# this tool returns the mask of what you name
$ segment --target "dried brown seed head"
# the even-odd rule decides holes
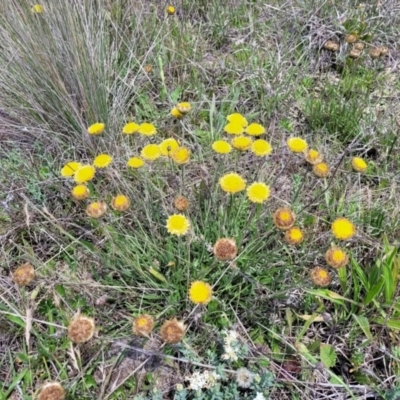
[[[175,318],[172,320],[166,320],[160,329],[160,334],[164,342],[169,344],[173,344],[177,343],[181,341],[185,333],[185,326],[183,322],[179,321]]]
[[[331,278],[329,273],[326,269],[319,267],[314,267],[311,271],[310,275],[313,283],[318,286],[324,287],[328,286],[331,282]]]
[[[44,384],[41,389],[39,394],[37,400],[63,400],[67,397],[66,396],[65,390],[60,383],[56,382],[49,382],[45,384]]]
[[[339,43],[336,42],[332,40],[329,40],[325,42],[323,46],[324,49],[334,52],[338,52],[340,48]]]
[[[15,283],[19,286],[25,286],[30,284],[31,282],[35,277],[35,271],[33,266],[29,263],[26,263],[20,266],[13,272],[12,277]]]
[[[132,330],[135,335],[140,336],[148,337],[154,327],[154,318],[147,314],[142,314],[133,320]]]
[[[273,216],[273,220],[275,225],[278,229],[285,230],[289,229],[294,226],[295,221],[296,217],[293,211],[286,207],[282,207],[284,208],[279,208],[274,212]]]
[[[180,195],[181,196],[177,196],[174,201],[174,206],[177,210],[181,211],[185,211],[189,208],[190,204],[189,200],[185,197]]]
[[[218,239],[214,245],[213,250],[215,256],[218,260],[223,261],[227,261],[232,260],[237,256],[238,250],[237,248],[235,239],[231,238],[220,238],[222,239]]]
[[[93,202],[88,205],[86,209],[86,211],[87,215],[93,218],[99,218],[103,216],[106,213],[107,209],[107,205],[105,202],[99,201],[101,202]]]
[[[68,326],[68,336],[72,342],[77,343],[83,343],[89,341],[93,337],[95,330],[95,323],[94,319],[81,315],[79,315],[70,322]]]

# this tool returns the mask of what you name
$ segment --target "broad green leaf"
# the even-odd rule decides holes
[[[337,357],[335,350],[333,346],[329,344],[321,344],[320,349],[320,357],[322,362],[325,366],[329,368],[333,367],[336,363]]]
[[[370,331],[370,329],[369,320],[364,316],[357,316],[356,314],[352,314],[352,315],[355,320],[359,325],[362,330],[368,339],[373,340],[373,337]]]
[[[381,291],[384,284],[384,280],[382,277],[371,289],[367,291],[367,294],[364,300],[364,305],[368,305],[371,301],[375,299],[375,297],[379,295]]]
[[[392,329],[399,330],[400,330],[400,319],[394,319],[394,318],[386,320],[387,319],[381,318],[376,318],[372,321],[379,324],[383,326],[386,326]]]

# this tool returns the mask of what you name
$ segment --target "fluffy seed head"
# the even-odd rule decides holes
[[[289,229],[294,226],[295,221],[296,217],[294,213],[291,209],[285,207],[283,208],[279,208],[274,212],[273,216],[273,220],[275,225],[278,229],[285,230]]]
[[[213,252],[216,258],[221,261],[228,261],[232,260],[237,256],[238,250],[235,239],[229,238],[221,238],[216,241],[216,242],[213,247]]]
[[[185,326],[182,321],[178,321],[175,317],[173,320],[166,320],[160,329],[160,334],[163,341],[168,344],[175,344],[181,341],[185,333]]]
[[[360,51],[362,51],[364,49],[365,45],[365,44],[361,42],[358,42],[354,44],[354,49]]]
[[[68,336],[71,341],[75,343],[83,343],[89,341],[93,337],[95,330],[95,323],[94,319],[81,315],[79,315],[70,322],[68,326]]]
[[[37,398],[37,400],[63,400],[67,397],[66,396],[65,390],[59,382],[49,382],[43,385]]]
[[[111,205],[114,210],[122,212],[122,211],[126,211],[130,206],[130,202],[129,198],[122,194],[119,194],[112,199]]]
[[[356,228],[352,222],[345,218],[337,218],[332,224],[331,229],[333,234],[337,239],[342,240],[347,240],[354,236],[356,233]]]
[[[349,52],[349,57],[355,59],[359,58],[361,55],[361,50],[356,50],[358,49],[354,48]]]
[[[208,304],[212,297],[212,293],[213,293],[211,286],[209,284],[202,281],[193,281],[189,290],[189,297],[192,302],[196,304],[201,304],[205,305]]]
[[[84,200],[89,197],[90,193],[89,189],[85,185],[81,184],[80,185],[76,185],[76,186],[72,188],[71,193],[72,197],[77,200]]]
[[[148,337],[149,335],[152,331],[154,327],[154,321],[153,317],[147,314],[142,314],[133,320],[132,329],[134,334],[138,336]]]
[[[325,255],[325,258],[328,265],[334,268],[341,268],[343,267],[347,264],[349,259],[347,254],[341,249],[336,247],[331,247],[333,248],[328,249]]]
[[[329,273],[326,269],[319,267],[314,267],[311,271],[310,273],[311,279],[314,284],[318,286],[324,287],[328,286],[331,282],[331,277]]]
[[[340,46],[338,45],[340,44],[332,40],[329,40],[325,42],[323,46],[324,48],[325,49],[330,51],[335,52],[339,51]]]
[[[381,51],[379,47],[372,47],[369,52],[370,57],[374,59],[376,59],[380,57]]]
[[[100,201],[98,202],[93,202],[88,205],[86,209],[86,214],[91,217],[94,218],[99,218],[103,216],[106,213],[107,209],[107,205],[104,201]]]
[[[251,372],[246,368],[242,367],[243,368],[239,368],[236,372],[236,381],[239,387],[244,388],[249,388],[251,385],[254,379],[254,374]]]
[[[302,232],[300,228],[296,227],[293,227],[285,231],[285,238],[286,242],[292,245],[296,245],[301,243],[302,242],[304,237]]]
[[[347,34],[345,37],[345,41],[350,44],[352,44],[356,42],[357,40],[357,36],[353,34]]]
[[[12,274],[12,277],[15,283],[19,286],[25,286],[30,284],[31,282],[35,277],[35,271],[33,266],[29,263],[25,263],[17,268]]]
[[[185,197],[180,195],[176,197],[174,201],[174,207],[179,211],[185,211],[189,208],[190,204],[189,200]]]

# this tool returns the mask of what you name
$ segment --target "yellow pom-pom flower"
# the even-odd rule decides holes
[[[127,165],[130,167],[136,169],[141,168],[145,163],[141,158],[137,157],[132,157],[128,160]]]
[[[189,162],[191,153],[190,150],[185,147],[177,147],[171,154],[170,156],[175,163],[181,165],[181,164],[185,164]]]
[[[141,156],[146,160],[153,161],[157,159],[161,156],[161,152],[159,146],[155,144],[149,144],[144,147],[141,152]]]
[[[188,113],[191,109],[191,104],[188,102],[181,102],[177,104],[176,107],[179,112],[184,115]]]
[[[224,131],[227,133],[233,135],[239,135],[243,134],[244,130],[244,128],[241,123],[235,122],[231,122],[226,125],[225,124]]]
[[[245,130],[245,131],[248,135],[255,136],[259,136],[265,133],[265,128],[261,125],[257,123],[251,123]]]
[[[328,286],[331,282],[331,277],[329,273],[326,269],[319,267],[314,267],[311,271],[310,275],[311,277],[312,282],[316,285],[322,287],[324,287]]]
[[[111,164],[112,160],[113,160],[111,156],[107,154],[99,154],[94,160],[93,165],[97,168],[104,168]]]
[[[209,284],[202,281],[196,281],[191,284],[189,291],[189,297],[192,302],[196,304],[201,304],[205,305],[208,304],[212,297],[212,289],[210,285]]]
[[[314,175],[320,178],[324,178],[328,176],[330,174],[330,170],[329,166],[325,163],[323,162],[322,162],[315,164],[313,167],[313,171]]]
[[[309,149],[305,154],[305,159],[309,164],[314,165],[322,162],[323,161],[323,157],[322,156],[317,150],[313,149]]]
[[[261,182],[256,182],[252,184],[247,188],[247,196],[249,200],[255,203],[262,203],[266,201],[269,198],[270,194],[270,190],[269,186]]]
[[[130,202],[129,198],[124,195],[120,194],[119,194],[112,199],[111,205],[113,209],[120,212],[125,211],[130,207]]]
[[[286,230],[289,229],[294,226],[295,220],[296,220],[296,216],[292,210],[288,208],[284,207],[280,208],[279,208],[274,212],[273,217],[273,221],[277,228],[282,230]]]
[[[43,7],[39,4],[35,4],[31,9],[32,12],[35,13],[42,13],[43,11]]]
[[[334,268],[341,268],[345,266],[348,262],[349,258],[347,254],[341,249],[336,247],[331,247],[333,248],[328,249],[325,255],[325,258],[328,265]]]
[[[90,181],[94,178],[95,174],[95,168],[91,165],[83,165],[75,172],[74,177],[75,182],[80,184],[83,183]]]
[[[92,218],[99,218],[106,214],[107,209],[107,205],[106,203],[102,201],[97,201],[99,202],[93,202],[88,205],[86,209],[86,214]]]
[[[190,223],[189,221],[184,215],[180,214],[175,214],[170,216],[167,220],[167,222],[166,226],[169,233],[175,235],[179,236],[183,235],[187,233],[190,227]]]
[[[170,15],[174,15],[175,13],[175,7],[174,7],[170,5],[170,6],[167,7],[167,14]]]
[[[248,126],[248,122],[244,116],[242,114],[238,113],[235,113],[228,115],[226,119],[228,120],[227,121],[231,123],[235,123],[240,125],[244,128],[246,128]]]
[[[368,166],[364,159],[358,157],[354,157],[352,160],[352,167],[355,171],[360,172],[364,172],[367,170]]]
[[[69,177],[73,176],[78,169],[82,167],[82,164],[78,162],[73,161],[65,164],[61,170],[61,176],[64,177]]]
[[[123,128],[122,133],[129,135],[133,134],[137,132],[139,132],[138,131],[140,127],[141,126],[134,122],[128,122]]]
[[[172,152],[178,148],[179,147],[179,143],[173,138],[168,138],[166,139],[160,143],[159,147],[162,155],[166,157],[169,156],[171,156]]]
[[[352,222],[345,218],[338,218],[333,222],[331,227],[333,235],[338,239],[342,240],[346,240],[351,238],[352,237],[356,234],[356,228]]]
[[[170,113],[174,118],[178,119],[182,119],[184,116],[185,115],[180,112],[179,111],[175,106],[171,111]]]
[[[296,137],[292,138],[287,139],[287,145],[290,151],[291,151],[295,153],[302,153],[306,151],[308,146],[306,141],[303,139]]]
[[[157,131],[154,125],[150,123],[143,123],[139,126],[138,133],[145,136],[152,136],[156,134],[157,132]]]
[[[223,191],[233,194],[242,191],[246,188],[246,182],[239,174],[235,173],[228,173],[220,178],[219,183]]]
[[[132,329],[133,333],[138,336],[148,337],[154,327],[154,321],[153,317],[147,314],[142,314],[133,320]]]
[[[233,138],[231,142],[232,146],[236,149],[242,151],[248,150],[251,146],[253,142],[253,139],[249,137],[245,136],[240,136]]]
[[[303,233],[300,228],[296,227],[292,227],[285,232],[285,238],[286,242],[292,245],[296,245],[301,243],[303,240]]]
[[[89,197],[90,193],[89,189],[85,185],[81,184],[74,187],[73,188],[71,192],[72,197],[77,200],[83,200]]]
[[[88,127],[87,132],[92,135],[97,135],[101,134],[104,130],[105,128],[105,124],[103,123],[98,123],[100,122],[96,123],[95,123]]]
[[[231,152],[232,150],[232,146],[227,142],[223,140],[217,140],[219,141],[215,141],[212,145],[212,149],[216,152],[220,154],[227,154]]]
[[[253,142],[251,146],[251,150],[256,156],[261,157],[265,156],[270,155],[272,151],[272,147],[270,143],[265,140],[261,139],[258,139]]]

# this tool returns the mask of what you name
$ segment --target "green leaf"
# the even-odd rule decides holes
[[[367,294],[364,300],[364,305],[368,305],[371,301],[375,299],[375,297],[379,295],[381,291],[384,284],[384,280],[382,277],[378,282],[378,283],[373,286],[370,290],[368,290]]]
[[[329,344],[321,344],[320,349],[320,357],[322,362],[325,366],[329,368],[333,367],[336,363],[337,357],[334,347]]]
[[[179,86],[173,90],[170,95],[170,97],[173,103],[177,103],[180,98],[182,92],[182,88],[183,87]]]
[[[8,314],[10,315],[6,315],[6,318],[10,320],[12,322],[18,325],[23,328],[25,328],[25,323],[23,319],[17,316]]]
[[[399,330],[400,330],[400,320],[398,319],[394,319],[394,318],[386,320],[387,319],[381,318],[376,318],[372,321],[379,324],[383,326],[386,326],[392,329]]]
[[[352,315],[355,320],[359,325],[365,335],[368,339],[373,340],[373,337],[370,331],[370,329],[369,320],[364,316],[358,316],[354,314],[352,314]]]

